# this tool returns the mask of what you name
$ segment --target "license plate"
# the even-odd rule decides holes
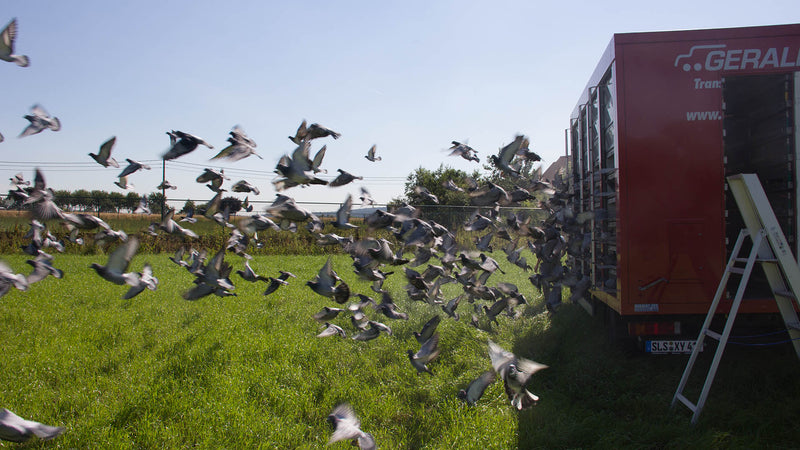
[[[645,342],[645,351],[649,353],[658,354],[670,354],[691,353],[696,343],[696,340],[651,340]],[[701,346],[700,351],[704,350]]]

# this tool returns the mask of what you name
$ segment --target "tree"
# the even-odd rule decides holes
[[[91,193],[84,189],[80,189],[72,192],[71,204],[73,208],[79,209],[81,211],[85,211],[92,205],[91,198]]]
[[[225,197],[221,199],[220,204],[220,208],[219,206],[220,211],[225,211],[226,207],[228,209],[230,214],[234,214],[241,210],[242,206],[242,201],[237,198],[231,196],[229,197]]]
[[[466,190],[468,177],[479,182],[481,175],[477,170],[471,174],[442,164],[434,171],[421,167],[408,175],[404,193],[407,202],[420,209],[424,217],[440,223],[448,227],[463,222],[473,211],[468,207],[470,198]],[[426,189],[438,199],[438,206],[430,197],[420,194],[417,189],[418,187]],[[445,185],[449,180],[456,186],[463,190],[457,191],[446,189]]]
[[[124,208],[128,210],[129,212],[133,212],[139,205],[141,199],[140,195],[134,192],[128,192],[124,199]]]
[[[62,209],[67,210],[72,206],[72,195],[70,191],[66,190],[54,190],[54,201],[58,207]]]
[[[147,197],[148,206],[153,214],[162,214],[162,208],[164,204],[165,198],[163,194],[159,192],[151,192]]]
[[[97,190],[93,190],[90,194],[91,197],[90,204],[94,211],[100,213],[98,212],[113,211],[113,204],[110,203],[109,198],[109,193],[105,191]]]
[[[187,214],[191,211],[194,211],[196,208],[194,201],[190,200],[186,200],[182,208],[178,213]]]
[[[120,209],[125,206],[125,196],[118,192],[109,192],[107,198],[107,199],[111,206],[111,211],[118,213]]]

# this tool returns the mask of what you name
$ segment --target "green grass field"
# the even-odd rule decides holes
[[[577,306],[565,305],[551,317],[522,271],[511,268],[503,279],[517,284],[532,302],[518,319],[503,317],[490,333],[469,326],[464,317],[457,323],[429,305],[406,299],[402,270],[391,276],[386,284],[401,309],[412,316],[408,322],[377,317],[369,308],[367,314],[391,326],[395,334],[367,342],[336,338],[315,338],[321,327],[310,317],[324,306],[338,306],[305,287],[323,264],[327,256],[258,256],[250,263],[259,274],[274,275],[282,268],[299,276],[270,296],[261,295],[265,284],[252,285],[233,274],[238,296],[184,301],[180,295],[191,286],[192,277],[162,254],[137,254],[131,268],[138,271],[149,260],[160,283],[157,292],[146,291],[129,301],[120,298],[127,288],[105,282],[88,267],[93,262],[106,263],[103,255],[56,254],[54,264],[65,271],[64,279],[47,278],[26,292],[13,291],[0,299],[0,339],[2,346],[0,405],[26,418],[66,427],[66,433],[52,441],[25,443],[27,448],[323,448],[332,432],[325,419],[338,402],[351,402],[363,425],[382,449],[645,448],[796,448],[800,365],[789,345],[766,349],[732,348],[727,351],[699,425],[690,426],[688,409],[668,410],[687,356],[628,356],[605,340],[602,325]],[[551,366],[536,375],[530,389],[542,398],[537,406],[519,413],[511,408],[499,381],[493,384],[474,408],[460,402],[454,394],[490,366],[487,338],[520,355]],[[412,334],[435,313],[441,314],[441,356],[430,364],[434,376],[416,374],[404,352],[420,348]],[[368,283],[355,279],[348,256],[335,255],[334,268],[357,293],[371,294]],[[23,255],[15,254],[0,257],[18,271],[29,272]],[[447,299],[460,292],[460,286],[446,285]],[[233,254],[226,257],[238,270],[244,263]],[[351,332],[347,317],[333,320]],[[471,305],[464,301],[459,310],[468,317]],[[346,442],[328,448],[351,448]]]

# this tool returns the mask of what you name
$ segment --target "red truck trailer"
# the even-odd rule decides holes
[[[577,217],[584,218],[577,238],[586,242],[581,251],[569,254],[568,265],[573,271],[590,278],[591,288],[582,303],[592,314],[604,309],[620,328],[646,345],[646,350],[655,352],[688,350],[698,334],[690,319],[706,314],[725,268],[729,253],[743,224],[732,196],[726,192],[725,176],[738,173],[757,173],[795,255],[800,254],[800,229],[797,222],[800,205],[800,167],[797,163],[800,115],[800,24],[738,28],[615,34],[592,75],[571,116],[568,135],[571,170],[572,207]],[[764,278],[754,272],[741,311],[745,313],[775,312],[776,307]]]

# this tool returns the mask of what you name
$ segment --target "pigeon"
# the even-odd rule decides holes
[[[376,203],[369,192],[366,188],[362,186],[360,189],[361,194],[359,198],[362,202],[361,207],[372,206]]]
[[[173,190],[177,190],[178,188],[177,186],[173,185],[167,180],[163,180],[161,184],[158,185],[156,189],[161,190],[165,190],[169,189]]]
[[[124,243],[118,246],[109,256],[106,265],[102,266],[94,262],[90,266],[104,279],[118,285],[124,285],[130,277],[125,275],[131,260],[137,251],[140,243],[136,237],[131,237]]]
[[[237,270],[237,274],[247,281],[251,282],[255,282],[260,281],[269,282],[270,278],[259,275],[256,274],[249,264],[249,260],[245,259],[245,270]]]
[[[133,273],[126,279],[126,283],[132,287],[123,295],[122,299],[130,299],[141,293],[146,288],[155,291],[158,284],[158,279],[154,277],[151,265],[146,262],[141,272],[137,274]]]
[[[349,223],[351,209],[353,204],[352,195],[348,194],[344,203],[340,207],[337,211],[335,221],[331,223],[335,228],[342,229],[349,229],[358,228],[358,226]]]
[[[295,136],[289,136],[289,139],[293,142],[298,145],[305,140],[307,133],[307,123],[304,119],[296,131]]]
[[[326,322],[324,324],[326,328],[315,337],[321,338],[333,336],[338,335],[344,338],[346,337],[346,332],[340,327],[334,324]]]
[[[291,277],[293,278],[297,277],[295,275],[289,272],[284,271],[280,271],[281,275],[277,278],[269,277],[270,283],[265,291],[262,295],[268,295],[274,292],[282,285],[288,285],[287,279]]]
[[[128,182],[128,180],[127,176],[121,176],[123,177],[119,177],[118,181],[115,181],[114,184],[124,190],[133,190],[134,186],[132,183]]]
[[[189,153],[195,150],[199,145],[203,145],[211,149],[215,148],[199,137],[179,131],[174,131],[175,130],[166,133],[170,136],[171,148],[161,156],[163,160],[172,160]]]
[[[255,152],[256,144],[244,131],[240,126],[236,125],[230,133],[229,131],[230,136],[227,140],[230,144],[213,157],[211,159],[218,159],[222,158],[234,161],[238,161],[255,154],[259,159],[264,159]]]
[[[329,445],[336,442],[344,440],[350,440],[354,446],[358,446],[362,450],[375,450],[377,447],[373,436],[361,430],[361,424],[352,407],[348,403],[343,403],[336,406],[326,420],[334,427],[334,431],[328,442]]]
[[[116,138],[117,137],[113,136],[102,144],[97,154],[89,153],[89,155],[98,163],[104,167],[113,166],[111,167],[119,168],[119,164],[114,158],[110,156],[111,151],[116,142]]]
[[[20,138],[39,133],[48,128],[54,131],[59,131],[61,128],[61,124],[58,118],[50,116],[47,112],[41,105],[35,104],[31,109],[31,114],[23,116],[31,123],[17,136]]]
[[[47,254],[41,253],[34,259],[25,261],[34,268],[33,272],[26,277],[26,280],[29,285],[42,280],[51,275],[58,279],[63,278],[63,271],[52,266],[52,256],[44,256]]]
[[[30,420],[23,419],[7,409],[3,408],[0,411],[0,439],[7,441],[19,443],[25,442],[35,436],[43,440],[48,440],[59,436],[65,431],[65,427],[54,427]]]
[[[426,372],[432,375],[432,373],[427,366],[427,364],[438,356],[440,352],[439,346],[439,333],[435,334],[429,339],[423,343],[419,351],[415,353],[411,350],[406,351],[412,366],[416,369],[418,374]]]
[[[251,192],[256,195],[260,195],[260,190],[255,186],[248,182],[244,180],[240,180],[234,184],[231,188],[232,192],[246,193]]]
[[[466,389],[459,390],[457,397],[471,406],[475,404],[482,396],[488,386],[494,382],[496,378],[494,371],[485,371],[475,379],[471,381]]]
[[[28,283],[26,278],[22,273],[15,274],[9,266],[4,261],[0,261],[0,297],[2,297],[8,293],[12,287],[22,291],[28,290]]]
[[[356,176],[349,173],[341,169],[336,169],[340,174],[333,180],[327,184],[332,187],[336,187],[345,185],[355,180],[363,180],[363,176]]]
[[[503,173],[509,175],[516,176],[520,176],[520,171],[514,168],[510,165],[512,160],[516,155],[526,138],[522,135],[517,135],[513,141],[500,149],[498,155],[491,155],[489,158],[492,164]]]
[[[539,399],[539,397],[528,391],[527,386],[532,375],[540,370],[548,368],[548,366],[523,358],[518,357],[512,353],[505,350],[491,340],[488,340],[490,357],[494,370],[499,377],[503,379],[506,393],[511,401],[512,406],[519,410],[525,409],[536,403]]]
[[[376,145],[373,145],[368,151],[366,156],[365,154],[365,158],[370,161],[373,162],[381,161],[383,159],[379,156],[376,156]]]
[[[429,339],[430,339],[435,332],[441,320],[441,316],[436,315],[426,322],[420,332],[412,332],[417,341],[421,344],[425,343]]]
[[[151,168],[149,165],[141,163],[131,159],[125,158],[129,165],[117,176],[121,178],[132,174],[141,169],[150,170]]]
[[[456,141],[451,141],[452,146],[448,149],[451,151],[449,156],[459,156],[466,160],[471,161],[480,162],[480,160],[477,156],[477,151],[465,144],[460,143]]]
[[[309,140],[330,136],[334,138],[332,139],[337,139],[342,135],[330,129],[320,125],[316,123],[312,123],[306,130],[304,140],[311,141]]]
[[[325,305],[322,310],[312,316],[314,319],[320,322],[326,322],[335,318],[345,309],[337,308],[332,308]]]
[[[11,20],[11,21],[0,34],[0,59],[6,61],[14,63],[21,67],[27,67],[30,62],[28,56],[15,54],[15,42],[18,31],[18,27],[16,18]]]

